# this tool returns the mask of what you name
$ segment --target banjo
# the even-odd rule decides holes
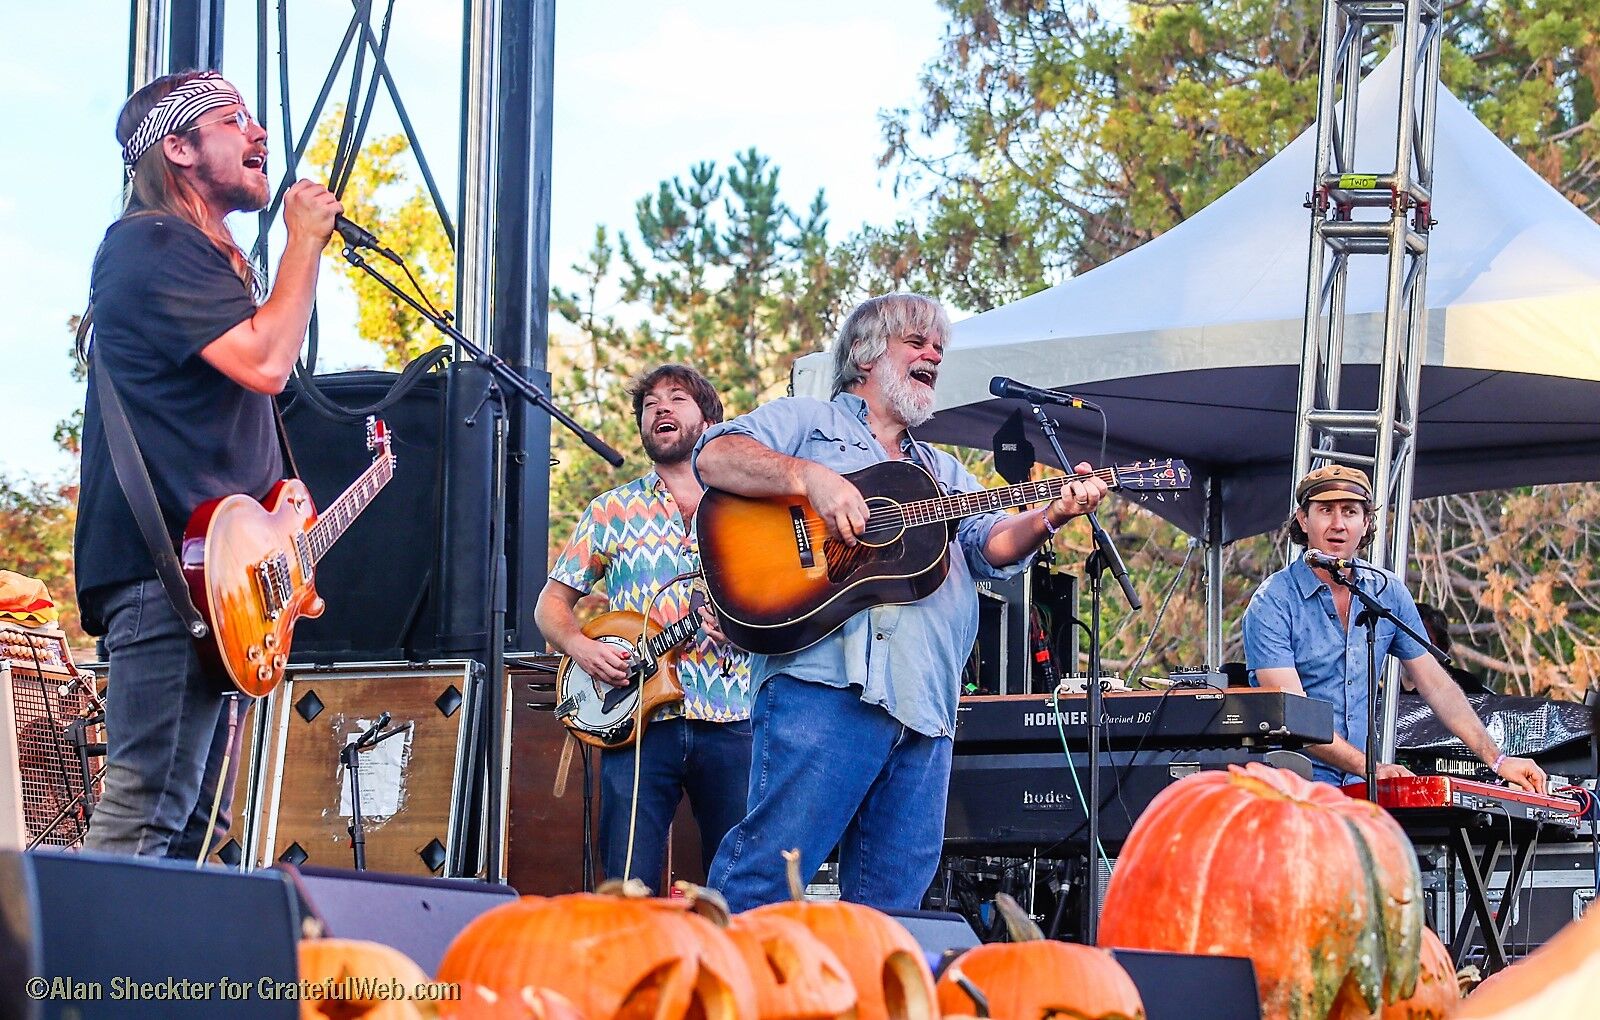
[[[621,748],[635,741],[658,708],[683,700],[683,689],[676,676],[676,658],[683,648],[699,631],[698,609],[706,600],[697,584],[688,613],[664,627],[633,611],[612,611],[597,616],[582,628],[583,635],[629,652],[630,665],[627,683],[619,687],[593,677],[570,656],[563,656],[557,669],[556,688],[557,696],[556,715],[576,739],[600,748]]]

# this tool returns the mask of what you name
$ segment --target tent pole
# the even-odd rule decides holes
[[[1220,669],[1222,661],[1223,579],[1222,502],[1223,497],[1221,481],[1215,474],[1207,479],[1207,519],[1205,531],[1206,606],[1205,611],[1206,647],[1205,666],[1212,670]]]

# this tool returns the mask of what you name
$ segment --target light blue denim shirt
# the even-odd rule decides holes
[[[1008,578],[1023,569],[1032,557],[1000,569],[989,563],[981,550],[992,528],[1008,515],[1002,511],[967,517],[958,524],[947,578],[934,593],[913,604],[874,607],[857,613],[828,637],[801,651],[779,655],[751,655],[751,696],[766,679],[778,674],[837,687],[859,686],[863,702],[882,706],[892,717],[917,733],[939,738],[954,733],[960,674],[977,637],[978,610],[974,575],[988,579]],[[813,461],[844,474],[890,459],[867,424],[867,404],[854,394],[842,393],[830,401],[796,397],[782,398],[708,429],[696,446],[695,458],[707,442],[721,435],[745,435],[780,453]],[[930,469],[946,491],[975,491],[982,486],[953,456],[920,443],[915,456],[908,438],[901,449],[913,462]]]
[[[1269,577],[1255,593],[1243,617],[1245,651],[1252,685],[1259,669],[1294,667],[1307,696],[1333,704],[1336,733],[1364,752],[1367,742],[1368,661],[1366,628],[1355,623],[1363,607],[1352,598],[1349,631],[1341,626],[1331,590],[1300,557]],[[1362,562],[1364,569],[1357,572],[1359,585],[1419,633],[1425,633],[1412,596],[1394,574]],[[1421,645],[1386,619],[1379,619],[1376,629],[1376,663],[1381,672],[1385,655],[1393,654],[1403,662],[1428,653]],[[1361,779],[1314,760],[1314,779],[1337,784]]]

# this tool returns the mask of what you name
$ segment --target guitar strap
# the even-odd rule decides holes
[[[195,606],[183,578],[180,564],[156,497],[146,463],[138,445],[120,397],[103,360],[98,357],[98,344],[90,343],[89,350],[96,377],[98,397],[104,432],[117,479],[153,560],[157,574],[174,608],[192,638],[202,640],[209,636],[210,629]]]
[[[941,496],[947,496],[948,492],[942,482],[938,479],[937,474],[922,448],[923,443],[915,437],[908,426],[906,431],[909,438],[912,452],[919,465],[933,480]]]

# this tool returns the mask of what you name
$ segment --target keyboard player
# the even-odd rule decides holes
[[[1305,747],[1315,762],[1313,778],[1338,785],[1359,780],[1364,771],[1367,736],[1368,654],[1365,628],[1353,624],[1352,593],[1332,581],[1328,571],[1298,558],[1268,578],[1253,596],[1243,618],[1246,657],[1253,685],[1328,701],[1334,708],[1335,738],[1331,744]],[[1379,669],[1387,654],[1400,659],[1406,677],[1444,725],[1506,782],[1530,792],[1545,793],[1546,777],[1535,761],[1504,755],[1449,675],[1420,644],[1385,620],[1377,622],[1376,647]],[[1371,484],[1363,470],[1331,464],[1310,472],[1295,486],[1295,509],[1288,526],[1292,542],[1339,559],[1355,559],[1372,541],[1375,522]],[[1396,576],[1362,561],[1356,577],[1381,602],[1420,634],[1424,630],[1413,599]],[[1379,763],[1379,779],[1412,774],[1397,763]]]

